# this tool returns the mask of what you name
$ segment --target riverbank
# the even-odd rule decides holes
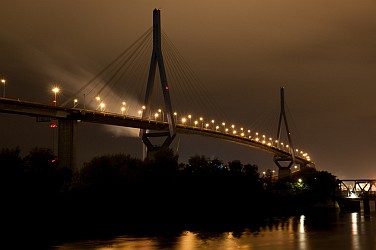
[[[30,242],[54,242],[84,239],[90,239],[111,237],[117,235],[134,233],[138,234],[162,231],[227,230],[251,227],[269,218],[292,216],[299,216],[303,214],[322,214],[338,211],[336,206],[312,201],[312,197],[301,195],[291,195],[271,193],[255,194],[251,197],[241,197],[237,195],[230,197],[205,197],[197,198],[185,196],[175,196],[174,199],[157,197],[152,195],[148,196],[124,197],[111,196],[85,195],[45,197],[21,197],[9,199],[1,210],[2,230],[6,239],[23,238]],[[311,200],[308,204],[306,200]]]

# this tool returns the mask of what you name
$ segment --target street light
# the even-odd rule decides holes
[[[98,110],[100,108],[101,102],[100,103],[101,99],[99,96],[96,96],[95,100],[96,99],[97,102],[98,100],[98,106],[96,110]]]
[[[101,111],[104,111],[106,105],[104,105],[106,104],[102,102],[101,101],[100,106]]]
[[[57,104],[57,99],[56,101],[57,93],[61,90],[57,87],[55,87],[51,90],[54,92],[54,98],[53,102],[56,107]],[[5,88],[4,89],[5,91]]]
[[[74,99],[73,103],[74,101],[74,105],[73,108],[77,108],[76,107],[78,103],[78,99]]]
[[[189,114],[188,116],[189,120],[189,124],[191,127],[191,120],[192,116]]]
[[[122,102],[121,112],[123,116],[125,111],[127,114],[126,110],[126,102]]]
[[[146,106],[143,105],[141,108],[142,109],[138,111],[139,116],[142,118],[143,118],[143,115],[146,109]]]
[[[1,79],[1,83],[4,84],[3,91],[3,98],[5,98],[5,88],[6,80],[5,79]]]
[[[158,109],[158,113],[159,112],[161,116],[161,120],[164,121],[164,116],[161,109]]]

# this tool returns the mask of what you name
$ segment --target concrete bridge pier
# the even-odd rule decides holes
[[[289,177],[291,173],[291,168],[289,167],[279,167],[278,172],[278,178],[281,178],[279,179]]]
[[[363,209],[364,213],[370,213],[370,200],[368,198],[364,198],[362,201],[363,205]]]
[[[364,198],[360,200],[360,210],[367,214],[367,213],[374,212],[376,211],[376,199],[373,197],[364,197]]]
[[[77,161],[76,163],[77,155],[77,121],[68,119],[59,119],[58,128],[58,159],[60,167],[66,167],[70,169],[74,172],[77,171]]]
[[[155,156],[162,147],[156,147],[148,149],[147,148],[146,155],[146,159],[153,160],[155,159]]]
[[[282,156],[276,155],[274,155],[273,159],[274,163],[278,166],[278,178],[281,179],[287,177],[289,177],[291,173],[291,166],[293,165],[294,161],[291,157]]]

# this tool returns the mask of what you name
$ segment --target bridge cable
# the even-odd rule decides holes
[[[113,85],[113,80],[119,73],[127,64],[127,63],[131,61],[137,53],[139,53],[141,47],[144,46],[144,43],[147,38],[148,37],[145,37],[142,42],[143,43],[140,43],[130,55],[119,65],[115,71],[111,76],[109,80],[106,81],[106,82],[100,89],[97,93],[97,95],[100,95],[104,89],[104,88],[109,87],[112,83]],[[129,68],[129,63],[128,66]]]
[[[147,37],[145,37],[145,38],[135,49],[129,56],[130,57],[125,58],[125,60],[119,65],[115,71],[111,76],[101,88],[97,93],[97,95],[100,95],[106,87],[108,87],[112,86],[117,82],[113,80],[117,77],[119,78],[117,79],[121,79],[124,74],[126,70],[133,66],[132,62],[134,62],[137,57],[145,46]],[[122,69],[125,69],[121,75],[120,73]]]
[[[117,57],[105,67],[90,80],[83,86],[77,91],[75,93],[72,98],[69,99],[63,103],[62,102],[62,106],[65,106],[72,101],[73,98],[79,94],[94,81],[107,70],[120,59],[134,46],[141,40],[145,38],[147,35],[151,33],[152,29],[153,28],[150,28],[145,32],[132,44],[126,49]]]
[[[303,149],[306,151],[309,149],[307,147],[306,149],[306,144],[303,140],[302,142],[302,137],[300,132],[297,126],[296,125],[295,121],[293,117],[294,117],[291,112],[287,104],[285,104],[285,105],[287,112],[289,115],[292,125],[292,126],[294,129],[292,137],[292,140],[296,141],[294,142],[295,146],[297,141],[300,143],[298,143],[300,146],[299,151]]]
[[[211,94],[210,93],[205,86],[199,79],[187,62],[186,62],[177,49],[165,33],[164,32],[162,37],[165,42],[163,43],[167,45],[164,50],[168,56],[169,60],[169,67],[174,68],[173,72],[179,72],[173,76],[177,77],[180,81],[176,81],[183,90],[184,86],[189,87],[182,93],[190,105],[192,104],[192,96],[199,97],[195,100],[198,105],[198,108],[202,109],[202,107],[209,107],[215,110],[210,112],[215,115],[214,119],[218,119],[223,118],[222,112],[219,112],[220,108],[216,106],[211,98]],[[199,88],[197,87],[197,83],[199,83]]]

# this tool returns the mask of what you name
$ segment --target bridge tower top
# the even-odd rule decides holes
[[[280,114],[278,126],[277,135],[277,140],[280,141],[281,137],[282,123],[282,119],[283,119],[285,127],[288,140],[289,146],[291,153],[292,157],[292,161],[295,162],[295,152],[292,141],[291,136],[291,135],[288,124],[287,119],[285,112],[285,102],[284,91],[284,87],[281,87],[280,90]]]
[[[146,92],[144,101],[145,109],[142,114],[143,120],[149,114],[150,104],[150,99],[152,92],[154,84],[157,65],[158,65],[159,74],[160,80],[162,87],[163,99],[166,112],[165,112],[169,126],[169,129],[163,133],[159,132],[151,132],[145,129],[140,130],[140,135],[142,139],[148,150],[157,150],[161,147],[165,147],[169,146],[172,142],[176,134],[176,128],[171,102],[167,80],[166,72],[164,64],[163,56],[161,48],[161,24],[160,9],[153,9],[153,48],[150,65],[148,78]],[[153,145],[149,138],[152,137],[166,137],[162,145]]]
[[[279,178],[283,178],[289,176],[291,172],[291,166],[295,163],[296,163],[295,151],[293,145],[289,128],[285,111],[284,87],[280,87],[280,113],[277,134],[277,140],[279,144],[281,139],[282,124],[282,120],[283,120],[285,127],[286,132],[289,145],[289,149],[291,156],[292,157],[281,156],[275,155],[274,157],[274,161],[278,167],[279,169],[279,175],[278,173]],[[287,166],[281,164],[282,162],[287,163]]]

